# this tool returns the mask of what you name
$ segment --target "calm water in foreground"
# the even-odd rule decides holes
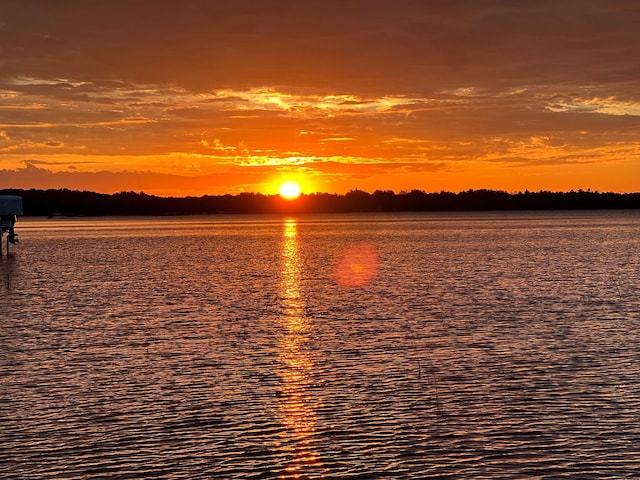
[[[415,478],[487,479],[596,478],[640,478],[640,211],[606,212],[504,213],[285,217],[255,216],[218,216],[152,219],[21,219],[16,227],[22,241],[11,258],[0,258],[0,479]]]

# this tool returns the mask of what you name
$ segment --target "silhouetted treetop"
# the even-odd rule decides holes
[[[283,199],[278,195],[268,195],[257,193],[243,193],[236,195],[189,197],[163,197],[133,192],[122,192],[110,195],[86,191],[74,191],[67,189],[43,190],[3,189],[0,194],[22,195],[24,214],[33,216],[69,215],[73,216],[128,215],[174,215],[228,213],[332,213],[365,212],[519,210],[628,209],[640,209],[640,193],[601,193],[589,190],[585,191],[553,192],[548,191],[511,193],[494,190],[469,190],[457,193],[447,192],[428,193],[419,190],[397,193],[387,190],[377,190],[373,194],[360,190],[353,190],[343,195],[323,193],[304,194],[292,201]]]

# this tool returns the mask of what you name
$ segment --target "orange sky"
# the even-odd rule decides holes
[[[313,0],[17,1],[0,2],[0,188],[70,188],[111,193],[126,190],[176,196],[249,192],[275,193],[283,180],[299,180],[305,193],[389,190],[455,191],[484,188],[512,191],[590,189],[602,191],[640,191],[640,2],[633,0],[460,0]]]

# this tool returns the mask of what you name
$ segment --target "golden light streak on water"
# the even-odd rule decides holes
[[[313,383],[314,365],[306,348],[310,327],[309,320],[305,315],[305,305],[302,297],[301,276],[301,261],[298,245],[296,219],[286,219],[284,225],[284,231],[282,249],[282,262],[281,299],[283,308],[282,323],[284,334],[279,345],[279,359],[285,366],[281,373],[282,388],[280,398],[280,408],[281,422],[287,429],[290,436],[290,452],[292,460],[279,477],[292,479],[307,478],[312,471],[315,477],[323,477],[321,464],[318,453],[314,447],[313,442],[316,432],[318,400],[310,389]]]

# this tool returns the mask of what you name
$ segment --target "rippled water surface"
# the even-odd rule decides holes
[[[640,478],[640,212],[611,212],[499,213],[297,217],[227,216],[151,219],[20,219],[17,230],[22,240],[11,258],[0,258],[0,479],[384,478],[519,479],[564,478]]]

